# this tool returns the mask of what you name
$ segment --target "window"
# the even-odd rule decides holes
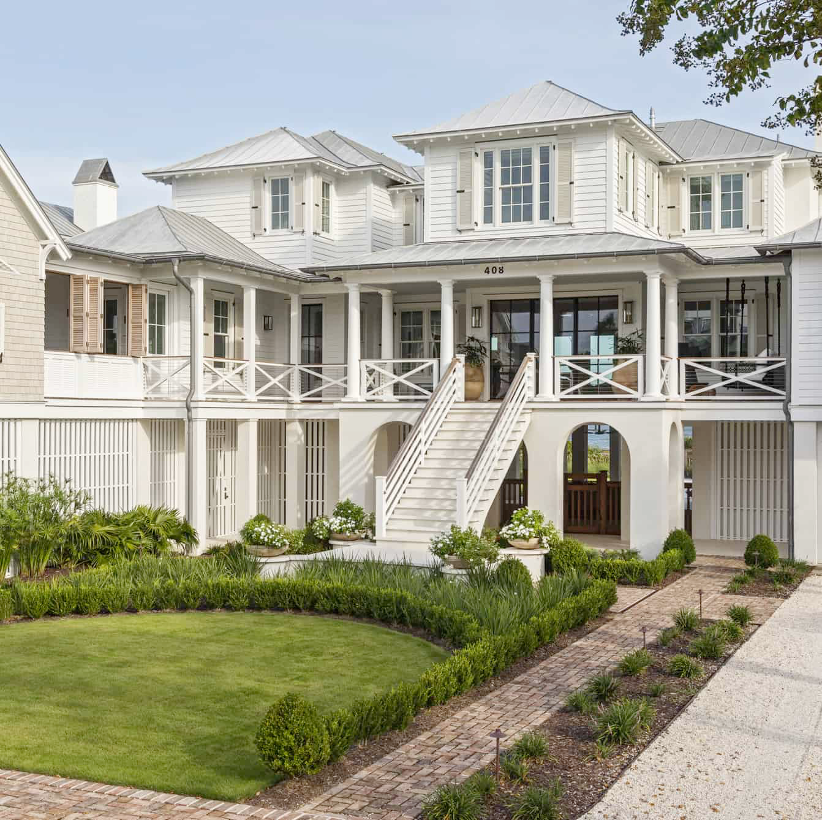
[[[424,359],[424,314],[422,310],[401,311],[400,322],[400,359]]]
[[[229,347],[229,312],[230,308],[229,301],[225,299],[214,299],[213,308],[214,358],[227,358]]]
[[[492,225],[494,221],[494,151],[485,151],[483,154],[483,224]]]
[[[691,231],[710,231],[713,226],[712,216],[713,206],[713,177],[708,176],[704,177],[690,177]]]
[[[618,307],[619,301],[618,296],[563,297],[554,300],[554,317],[555,351],[557,355],[607,355],[614,352],[618,328]]]
[[[515,149],[503,149],[500,153],[500,163],[501,219],[503,223],[510,223],[529,222],[533,221],[533,211],[532,148],[517,148]]]
[[[539,149],[539,220],[550,220],[550,147],[542,145]]]
[[[685,355],[697,357],[707,357],[711,356],[712,338],[712,316],[710,300],[685,300],[683,308],[683,342],[686,347]]]
[[[289,183],[288,178],[270,179],[271,215],[271,230],[289,229],[290,224]]]
[[[148,297],[148,355],[165,355],[167,351],[166,347],[167,327],[167,295],[163,293],[149,292]]]
[[[490,390],[492,399],[502,398],[509,388],[526,354],[539,349],[539,316],[540,304],[538,299],[495,300],[490,303],[491,334],[490,339]]]
[[[321,232],[328,234],[331,230],[331,183],[323,179],[321,187]]]
[[[104,353],[110,355],[118,355],[118,298],[106,298],[104,301]]]
[[[430,358],[439,358],[440,354],[441,326],[441,310],[431,310],[429,314],[430,338]]]
[[[720,227],[723,229],[742,228],[744,215],[743,195],[744,189],[744,177],[742,173],[722,174],[720,180],[721,195],[720,200]]]
[[[323,350],[323,304],[304,304],[302,308],[301,325],[301,363],[306,364],[322,364]]]
[[[720,303],[719,327],[720,353],[721,357],[744,357],[748,355],[748,323],[751,307],[749,301],[735,300],[727,301],[723,299]]]

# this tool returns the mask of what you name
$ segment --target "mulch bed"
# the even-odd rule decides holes
[[[758,575],[754,577],[748,575],[751,579],[748,583],[744,584],[737,590],[725,589],[726,594],[735,594],[745,596],[753,596],[785,599],[789,598],[807,576],[813,571],[809,568],[806,572],[794,571],[794,581],[774,584],[774,571],[779,572],[779,567],[767,570],[760,570]]]

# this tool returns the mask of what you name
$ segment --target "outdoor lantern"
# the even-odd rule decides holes
[[[471,313],[471,327],[475,329],[482,327],[483,311],[482,306],[473,306]]]
[[[274,328],[273,317],[272,315],[263,315],[263,331],[273,331]]]
[[[634,318],[633,314],[634,308],[634,302],[630,300],[623,302],[623,324],[634,324]]]

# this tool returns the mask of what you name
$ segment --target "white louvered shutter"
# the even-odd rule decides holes
[[[474,150],[470,148],[458,151],[456,200],[457,214],[457,230],[471,230],[475,229],[473,187]]]
[[[626,207],[627,197],[627,145],[621,138],[618,142],[618,211],[624,211]]]
[[[403,245],[413,245],[415,241],[416,196],[412,193],[405,195],[403,202]]]
[[[70,300],[69,305],[70,343],[69,348],[71,352],[81,353],[86,351],[85,342],[85,329],[86,325],[85,318],[86,309],[85,302],[85,277],[81,275],[71,275],[70,280]]]
[[[204,356],[209,357],[214,357],[213,317],[214,299],[212,293],[207,292],[204,301],[204,325],[203,329],[204,335]]]
[[[555,153],[556,157],[557,197],[555,216],[555,223],[573,223],[574,197],[574,142],[569,140],[557,142]]]
[[[128,356],[143,357],[147,355],[148,318],[148,292],[146,284],[129,284],[128,289]]]
[[[305,226],[305,173],[295,173],[292,179],[292,184],[293,190],[292,194],[293,202],[293,223],[292,227],[294,231],[303,231]]]
[[[748,181],[750,194],[749,217],[748,229],[754,231],[762,231],[764,227],[764,175],[763,170],[759,169],[750,172]]]
[[[250,227],[252,236],[262,235],[264,231],[264,178],[255,176],[252,180],[251,206]]]
[[[651,161],[646,161],[645,166],[645,224],[646,228],[653,228],[657,212],[656,168]]]
[[[632,190],[632,216],[635,221],[639,221],[640,209],[640,202],[639,165],[637,153],[631,152],[631,168]]]
[[[681,191],[681,179],[677,173],[671,173],[667,178],[666,192],[667,230],[669,236],[681,235],[683,233],[680,197]]]
[[[319,234],[322,226],[322,177],[319,173],[315,173],[313,177],[313,216],[312,229],[315,234]]]
[[[89,276],[87,280],[87,290],[86,341],[86,350],[90,353],[103,353],[103,279]]]

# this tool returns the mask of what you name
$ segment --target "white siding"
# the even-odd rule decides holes
[[[395,216],[391,196],[387,190],[376,181],[372,185],[372,207],[371,211],[372,225],[372,250],[377,251],[392,247],[396,244],[394,230]]]
[[[289,359],[289,303],[283,295],[264,291],[257,291],[256,298],[256,357],[258,361],[265,362],[286,363]],[[272,315],[274,324],[274,329],[270,331],[263,330],[263,315]]]
[[[793,309],[792,334],[792,369],[791,380],[792,402],[796,405],[822,405],[822,250],[802,250],[793,252],[792,275],[792,299]]]
[[[806,224],[820,215],[820,193],[816,190],[808,164],[803,164],[783,167],[783,181],[785,189],[785,231],[791,231]]]
[[[619,163],[618,156],[620,139],[616,138],[612,141],[613,149],[613,202],[612,200],[614,230],[619,232],[657,239],[661,238],[658,232],[654,229],[646,227],[647,217],[646,211],[647,205],[646,190],[646,163],[647,157],[642,154],[638,146],[628,143],[629,150],[635,154],[635,164],[637,179],[636,189],[637,195],[636,219],[634,219],[633,210],[626,212],[620,208],[619,195]],[[628,190],[633,191],[632,180],[628,179]]]
[[[770,174],[773,180],[772,189],[772,196],[770,202],[772,202],[772,219],[769,225],[766,221],[767,228],[766,235],[772,238],[785,233],[785,188],[783,172],[783,168],[781,160],[777,159],[772,164],[770,170]]]
[[[367,174],[356,174],[349,177],[338,179],[335,183],[335,199],[336,209],[333,228],[335,241],[333,245],[321,251],[315,246],[314,261],[319,263],[321,258],[332,259],[339,259],[345,256],[369,252],[369,233],[366,219],[367,203],[367,187],[370,183]]]

